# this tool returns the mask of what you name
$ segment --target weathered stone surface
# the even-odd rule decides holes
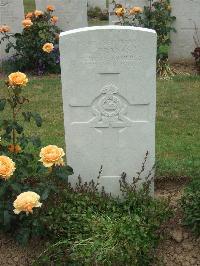
[[[36,8],[40,10],[45,10],[47,5],[51,5],[55,6],[55,10],[54,14],[59,17],[57,18],[59,19],[57,25],[64,31],[83,27],[87,26],[87,0],[39,0],[35,0],[36,4]]]
[[[67,161],[74,168],[75,174],[70,181],[75,182],[79,173],[84,181],[96,180],[101,164],[103,169],[100,179],[100,184],[105,187],[106,191],[116,195],[120,194],[119,180],[122,172],[126,172],[129,180],[140,170],[146,152],[149,152],[146,167],[142,177],[142,182],[154,165],[155,153],[155,125],[156,97],[156,35],[155,31],[139,28],[115,26],[104,26],[79,29],[62,33],[60,40],[63,97],[67,154]]]
[[[172,42],[169,55],[170,61],[174,62],[185,61],[194,61],[194,60],[191,54],[196,46],[193,38],[195,35],[195,24],[198,32],[198,38],[200,39],[200,0],[171,0],[172,11],[172,15],[176,16],[176,20],[174,26],[177,32],[171,34],[171,40]]]
[[[22,25],[21,23],[24,18],[24,13],[23,0],[0,0],[0,26],[2,25],[6,25],[10,27],[12,33],[17,33],[22,31]],[[9,54],[5,53],[6,42],[4,41],[0,46],[0,61],[1,61],[7,58],[11,55],[12,55],[13,51],[12,50]],[[1,39],[1,35],[0,33],[0,37]]]

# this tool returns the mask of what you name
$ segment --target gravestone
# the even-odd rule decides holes
[[[149,2],[148,0],[119,0],[115,2],[118,4],[120,4],[124,7],[129,9],[130,8],[135,7],[133,6],[138,6],[142,8],[145,6],[148,6]],[[119,20],[117,16],[115,15],[114,8],[115,5],[114,5],[112,0],[109,0],[109,24],[111,25],[120,23],[119,22]]]
[[[79,29],[61,33],[60,40],[62,86],[67,154],[67,162],[73,167],[75,174],[70,180],[74,185],[79,174],[84,181],[96,180],[99,170],[103,166],[100,181],[100,186],[104,186],[106,192],[110,192],[114,195],[120,195],[119,181],[122,172],[126,172],[129,180],[140,170],[146,152],[149,152],[146,167],[142,177],[142,182],[154,165],[155,153],[155,123],[156,101],[156,34],[153,30],[124,26],[104,26]]]
[[[102,9],[103,10],[107,9],[106,8],[106,0],[88,0],[88,6],[90,7],[94,7],[92,8],[97,7],[98,7]]]
[[[171,32],[171,38],[172,44],[170,45],[169,58],[171,62],[179,62],[184,61],[188,62],[189,61],[194,62],[194,58],[192,57],[191,52],[193,52],[196,47],[196,45],[193,39],[194,36],[197,37],[195,33],[195,25],[197,29],[197,34],[200,42],[200,0],[171,0],[172,11],[172,15],[176,17],[174,24],[174,26],[177,32]]]
[[[23,0],[0,0],[0,26],[2,25],[6,25],[10,28],[12,33],[18,33],[22,31],[22,25],[21,23],[24,18],[24,13]],[[10,53],[9,54],[5,53],[6,41],[3,41],[0,46],[0,61],[4,60],[10,56],[11,56],[14,51],[10,51]],[[0,39],[2,37],[1,33],[0,35]]]
[[[58,16],[58,20],[57,24],[60,29],[64,31],[72,29],[79,28],[87,26],[87,0],[40,0],[36,0],[36,9],[41,10],[45,10],[47,5],[52,5],[56,8],[53,14],[56,16]]]

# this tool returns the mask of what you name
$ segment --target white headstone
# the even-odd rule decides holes
[[[35,0],[36,4],[36,9],[41,10],[45,10],[47,5],[53,5],[55,8],[55,13],[54,11],[55,16],[58,16],[58,22],[57,24],[60,29],[64,31],[77,28],[86,27],[87,25],[87,0]]]
[[[105,10],[107,6],[106,5],[106,0],[88,0],[88,6],[90,7],[94,7],[92,8],[97,7],[98,7],[102,9],[103,10]]]
[[[0,0],[0,26],[5,25],[9,26],[11,30],[12,33],[18,33],[22,31],[22,21],[24,18],[24,13],[23,0]],[[9,54],[5,53],[6,42],[4,41],[5,42],[1,43],[0,52],[0,61],[1,61],[9,57],[13,52],[11,50]],[[1,33],[0,35],[0,39],[2,37]]]
[[[79,29],[61,33],[60,42],[63,99],[67,154],[67,161],[73,168],[76,174],[69,181],[73,182],[77,181],[76,177],[80,175],[84,181],[96,180],[101,164],[103,169],[100,179],[100,184],[105,187],[106,192],[110,192],[114,195],[120,195],[119,180],[122,172],[126,172],[129,178],[135,175],[140,170],[147,150],[149,154],[143,177],[149,172],[154,164],[155,154],[155,124],[156,102],[156,33],[152,30],[140,28],[116,26],[104,26]]]

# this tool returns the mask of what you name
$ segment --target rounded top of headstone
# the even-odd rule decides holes
[[[84,32],[94,31],[99,30],[124,30],[137,31],[149,33],[157,35],[155,30],[139,27],[127,26],[113,25],[110,25],[106,26],[98,26],[88,27],[80,28],[63,32],[61,32],[60,36],[62,37],[68,35]]]

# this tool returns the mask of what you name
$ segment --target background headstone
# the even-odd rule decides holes
[[[18,33],[22,31],[22,21],[24,18],[24,11],[23,0],[0,0],[0,26],[5,24],[6,25],[10,27],[12,33]],[[5,41],[1,43],[0,48],[0,61],[7,59],[8,57],[12,55],[13,51],[11,51],[11,49],[9,54],[5,53],[6,41]],[[1,33],[0,35],[0,39],[2,37]]]
[[[195,25],[196,25],[199,38],[200,40],[200,0],[171,0],[172,14],[176,19],[174,23],[174,26],[177,31],[176,33],[171,32],[171,40],[172,42],[170,46],[169,57],[170,62],[179,62],[183,61],[190,62],[194,62],[194,59],[191,54],[195,47],[195,43],[193,37],[195,34]],[[148,0],[117,0],[116,2],[121,4],[127,7],[138,6],[142,7],[150,5]],[[113,11],[113,7],[112,0],[109,0],[109,24],[114,24],[120,20],[114,15]]]
[[[124,170],[129,178],[136,174],[140,170],[146,152],[149,152],[147,163],[143,177],[149,172],[154,164],[155,154],[155,124],[156,102],[156,35],[154,31],[140,28],[116,26],[104,26],[79,29],[61,33],[60,42],[62,82],[67,155],[67,162],[73,167],[75,174],[70,181],[75,182],[79,173],[84,181],[95,180],[102,164],[103,170],[100,180],[100,184],[105,187],[106,192],[110,192],[114,195],[119,195],[119,179]]]
[[[197,26],[198,34],[200,40],[200,0],[171,0],[172,12],[173,15],[176,16],[176,21],[174,22],[174,26],[177,31],[176,33],[171,33],[171,40],[172,42],[170,50],[169,57],[170,61],[175,62],[186,61],[190,61],[194,62],[194,58],[192,57],[191,52],[193,52],[196,47],[193,38],[195,34],[195,25]]]
[[[88,0],[88,6],[90,7],[94,7],[92,8],[97,7],[98,7],[102,9],[103,10],[105,10],[107,6],[106,5],[106,0]]]
[[[36,0],[36,9],[41,10],[45,10],[47,5],[51,5],[55,6],[55,9],[54,14],[59,17],[58,18],[58,22],[57,24],[60,29],[64,31],[72,29],[79,28],[87,26],[87,0]]]

